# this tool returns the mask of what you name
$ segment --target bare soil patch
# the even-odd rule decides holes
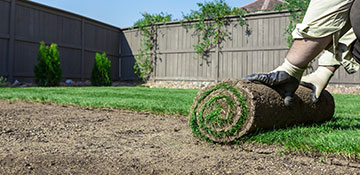
[[[318,158],[314,158],[296,155],[281,154],[282,149],[274,146],[252,145],[248,144],[240,145],[222,145],[206,143],[193,136],[188,124],[188,118],[184,116],[167,116],[112,109],[97,109],[53,104],[30,102],[0,100],[0,174],[360,174],[360,167],[358,163],[353,163],[342,160],[331,159],[322,161]]]

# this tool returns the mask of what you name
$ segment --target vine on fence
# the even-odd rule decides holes
[[[296,26],[296,24],[302,22],[303,18],[304,18],[305,14],[310,2],[310,0],[285,0],[286,2],[279,5],[275,6],[274,10],[288,10],[290,13],[290,21],[288,26],[286,29],[285,33],[288,34],[287,41],[289,47],[291,47],[293,40],[292,33],[294,30]]]
[[[243,17],[247,12],[244,10],[237,8],[231,8],[222,0],[214,0],[213,2],[197,3],[199,10],[193,11],[188,15],[184,15],[184,19],[180,22],[185,26],[184,22],[191,22],[185,25],[189,28],[195,28],[195,33],[198,38],[197,44],[193,45],[195,51],[202,59],[207,60],[208,56],[210,50],[221,44],[221,42],[230,34],[224,27],[230,23],[229,15],[238,16],[238,23],[242,26],[247,23]],[[156,14],[152,14],[144,13],[142,18],[133,25],[138,28],[142,37],[141,42],[141,47],[138,51],[138,55],[135,58],[134,71],[143,82],[147,81],[150,77],[150,75],[153,71],[153,67],[156,62],[157,52],[157,31],[160,25],[170,21],[172,21],[172,16],[164,13]]]
[[[227,5],[223,0],[216,0],[213,2],[197,3],[199,10],[193,11],[189,14],[185,16],[182,22],[189,21],[196,21],[189,24],[188,28],[193,29],[194,27],[196,35],[198,38],[197,44],[193,45],[196,52],[201,58],[207,60],[209,52],[212,48],[214,48],[224,40],[226,36],[229,36],[229,32],[225,28],[224,26],[229,24],[229,20],[228,16],[233,15],[239,16],[238,21],[241,26],[247,24],[243,16],[247,12],[238,8],[232,8]]]
[[[138,51],[138,55],[135,58],[135,62],[134,67],[135,72],[142,81],[147,81],[150,77],[151,72],[153,71],[153,67],[156,59],[157,41],[157,32],[159,25],[164,24],[167,22],[172,20],[172,16],[164,13],[156,14],[143,13],[142,16],[144,16],[133,25],[138,28],[142,37],[141,42],[141,47]]]

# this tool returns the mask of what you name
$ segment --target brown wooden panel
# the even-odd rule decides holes
[[[120,30],[118,31],[107,30],[106,33],[106,43],[105,47],[106,47],[104,50],[109,53],[116,53],[116,55],[119,55],[120,41]]]
[[[81,46],[81,32],[82,34],[81,25],[81,21],[79,20],[75,20],[70,18],[64,17],[59,17],[60,24],[58,25],[61,26],[62,31],[61,29],[60,34],[60,42],[62,43],[71,44],[79,46]]]
[[[10,3],[8,2],[0,1],[0,33],[3,34],[9,34],[9,21],[10,15],[9,17],[10,11]]]
[[[94,58],[95,52],[107,52],[112,62],[112,66],[114,74],[119,73],[119,63],[120,29],[112,26],[71,13],[39,4],[28,1],[16,1],[15,20],[16,25],[14,31],[15,35],[14,66],[10,67],[14,69],[14,75],[18,77],[33,77],[33,68],[36,63],[36,58],[40,41],[44,41],[47,43],[57,43],[59,46],[61,60],[62,58],[64,75],[70,78],[81,78],[81,61],[82,39],[82,19],[86,19],[88,23],[94,26],[94,33],[87,32],[88,36],[84,35],[85,45],[92,45],[85,49],[88,52],[93,54],[92,58]],[[8,41],[10,37],[9,26],[9,1],[0,0],[0,65],[0,74],[4,74],[10,64],[7,63]],[[85,65],[88,77],[91,69],[89,64],[93,63],[93,59],[90,59],[89,56],[85,60]]]
[[[38,41],[53,42],[58,42],[58,34],[60,30],[58,16],[53,14],[48,13],[31,8],[20,5],[16,5],[16,17],[15,15],[16,24],[15,35],[25,36],[30,39]]]
[[[119,32],[115,32],[99,26],[97,25],[90,24],[86,22],[85,25],[85,45],[86,49],[95,49],[100,51],[101,52],[105,52],[110,53],[114,55],[118,55],[119,50],[120,36]]]
[[[37,56],[39,48],[39,44],[24,42],[15,41],[15,49],[14,60],[15,64],[14,65],[14,74],[15,76],[19,75],[23,75],[34,76],[34,67],[37,63]]]
[[[73,78],[75,75],[78,79],[79,78],[81,77],[77,77],[81,75],[81,50],[75,49],[64,48],[60,47],[59,49],[61,65],[61,68],[63,72],[63,78]]]
[[[8,44],[8,40],[2,39],[0,39],[0,76],[5,76],[7,73],[7,58]]]
[[[155,63],[156,69],[155,68],[156,72],[156,76],[159,77],[164,77],[166,72],[166,60],[168,59],[164,59],[164,54],[159,54],[157,60],[156,65]]]
[[[164,32],[167,32],[167,28],[160,28],[159,31],[157,41],[158,39],[158,49],[161,50],[165,50],[166,44],[165,46],[165,41],[167,37],[167,33]]]
[[[108,58],[111,62],[111,68],[112,76],[112,80],[115,81],[119,80],[119,58],[116,56],[108,56]]]
[[[121,36],[121,55],[133,55],[134,53],[134,51],[130,44],[132,43],[131,38],[130,33],[122,33]]]
[[[35,38],[36,33],[40,32],[39,31],[35,31],[35,26],[39,26],[39,22],[36,19],[38,15],[35,18],[34,10],[31,9],[27,7],[20,6],[16,6],[16,27],[15,34],[19,36],[24,36],[31,39]]]
[[[85,51],[84,56],[84,62],[85,60],[84,68],[85,78],[89,79],[91,77],[91,73],[95,60],[95,58],[96,52]]]
[[[166,64],[167,67],[166,72],[166,77],[174,77],[176,76],[175,72],[176,66],[176,59],[173,55],[169,54],[166,54],[165,60],[166,59],[167,59]]]
[[[135,62],[134,58],[130,56],[131,57],[122,57],[121,62],[121,80],[136,80],[138,79],[136,75],[135,76],[133,66]]]

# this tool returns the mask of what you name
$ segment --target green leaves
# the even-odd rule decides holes
[[[7,83],[7,78],[6,78],[2,76],[0,76],[0,87],[4,87],[7,86],[8,82]]]
[[[102,54],[96,53],[95,62],[92,70],[91,79],[91,84],[94,86],[111,86],[112,82],[112,80],[111,75],[112,77],[111,68],[111,63],[109,59],[107,57],[105,52]]]
[[[141,45],[142,49],[138,50],[138,54],[135,58],[135,63],[133,67],[135,72],[142,81],[145,82],[150,78],[150,75],[153,70],[153,65],[157,56],[156,52],[157,42],[157,30],[160,25],[172,20],[172,16],[164,13],[154,14],[142,13],[143,18],[137,21],[133,26],[138,28],[142,37],[141,41]]]
[[[194,28],[198,38],[198,42],[194,46],[195,51],[201,58],[206,59],[209,51],[217,45],[223,41],[226,36],[229,36],[229,32],[226,31],[224,27],[226,24],[230,22],[228,16],[233,15],[239,16],[238,21],[241,26],[247,23],[242,16],[247,13],[246,12],[238,8],[231,9],[223,0],[216,0],[212,2],[198,3],[197,4],[200,10],[194,11],[184,17],[184,21],[192,21],[197,20],[193,23],[187,27],[191,29]]]
[[[198,38],[197,44],[193,45],[195,51],[200,57],[206,60],[208,56],[209,51],[224,40],[225,37],[231,35],[226,30],[224,26],[230,22],[228,16],[235,15],[239,17],[238,21],[241,26],[247,23],[242,16],[247,12],[238,8],[231,9],[225,2],[224,0],[216,0],[212,2],[197,3],[199,10],[193,11],[188,15],[184,15],[184,19],[180,22],[183,26],[186,21],[191,22],[190,25],[186,24],[189,29],[195,28],[195,34]],[[143,17],[133,25],[138,28],[142,37],[141,42],[141,48],[138,52],[138,54],[135,58],[134,71],[143,82],[147,81],[150,77],[151,72],[153,71],[153,65],[157,57],[157,32],[159,25],[165,24],[167,22],[172,20],[172,16],[162,12],[158,14],[154,14],[142,13]]]
[[[288,10],[290,13],[290,21],[288,26],[286,29],[285,33],[288,34],[287,42],[288,42],[289,47],[291,47],[293,40],[292,35],[291,35],[295,28],[297,23],[303,22],[302,21],[304,17],[310,2],[310,0],[285,0],[286,2],[279,5],[275,6],[274,10],[280,10],[278,11],[284,10]]]
[[[38,60],[38,64],[36,65],[34,69],[35,77],[35,83],[40,86],[58,86],[61,80],[62,72],[60,65],[59,53],[56,44],[52,44],[49,46],[45,46],[45,42],[41,42],[39,51],[37,59]]]

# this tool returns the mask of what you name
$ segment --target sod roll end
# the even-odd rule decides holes
[[[288,107],[285,106],[281,94],[266,85],[253,83],[246,80],[226,80],[220,83],[206,87],[197,94],[194,100],[190,113],[190,126],[194,134],[202,139],[225,143],[234,141],[239,138],[247,134],[255,131],[259,129],[265,130],[267,129],[282,128],[298,124],[303,124],[320,123],[329,120],[333,117],[335,106],[334,100],[332,96],[329,92],[325,91],[321,94],[319,101],[315,103],[312,102],[312,92],[310,89],[300,86],[296,92],[292,106]]]

